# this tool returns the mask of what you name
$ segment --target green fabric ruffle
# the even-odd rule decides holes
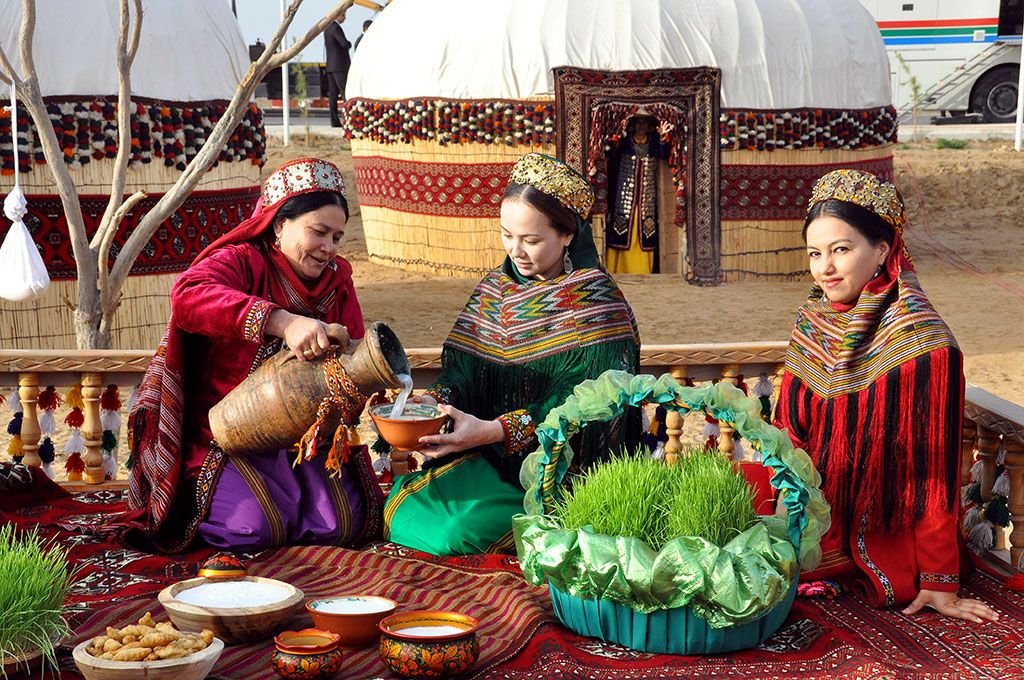
[[[800,568],[812,569],[821,561],[820,540],[830,523],[829,507],[820,491],[820,477],[804,450],[794,448],[786,433],[760,419],[761,402],[727,383],[697,387],[682,386],[669,375],[658,377],[609,370],[598,378],[581,383],[561,406],[552,410],[537,431],[540,448],[525,459],[521,471],[521,484],[528,490],[523,504],[527,514],[512,518],[517,548],[525,579],[537,586],[547,581],[561,590],[582,598],[605,598],[644,612],[689,605],[714,628],[727,627],[759,618],[784,599]],[[763,464],[773,469],[772,484],[782,490],[788,517],[766,516],[721,548],[695,537],[678,537],[656,552],[637,538],[598,535],[586,528],[565,530],[543,512],[551,507],[574,455],[568,441],[585,423],[607,421],[628,408],[646,402],[660,404],[683,415],[700,410],[730,425],[761,452]]]

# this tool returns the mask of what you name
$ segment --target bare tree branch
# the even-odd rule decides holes
[[[302,0],[294,0],[286,11],[285,17],[263,55],[250,68],[240,83],[222,118],[218,122],[197,155],[193,158],[175,184],[142,219],[121,250],[109,275],[107,295],[112,299],[116,299],[134,261],[162,222],[166,220],[182,203],[198,184],[202,176],[218,156],[229,136],[239,124],[258,85],[272,69],[282,65],[284,53],[273,55],[273,50],[277,49]],[[293,55],[298,53],[325,29],[342,10],[346,10],[353,4],[353,0],[341,1],[330,11],[288,51]]]
[[[133,64],[139,46],[141,34],[141,30],[143,18],[143,10],[141,0],[133,0],[133,4],[135,12],[135,21],[132,34],[127,51],[127,57],[129,64]]]
[[[131,68],[134,50],[138,45],[129,42],[138,39],[142,20],[140,0],[134,0],[135,22],[133,30],[129,8],[129,0],[120,0],[118,39],[116,58],[118,77],[118,105],[117,109],[118,149],[113,168],[108,202],[99,225],[90,245],[97,253],[98,279],[101,306],[105,316],[113,312],[108,284],[108,256],[110,248],[125,213],[123,199],[131,150],[131,134],[130,119],[132,111],[131,94]]]
[[[2,46],[0,46],[0,82],[1,82],[9,86],[12,84],[12,80],[17,80],[17,76]],[[20,80],[18,80],[19,86],[20,84]]]

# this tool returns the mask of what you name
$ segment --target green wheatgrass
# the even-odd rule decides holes
[[[673,467],[639,453],[621,456],[593,467],[589,472],[576,478],[572,486],[555,505],[554,514],[563,527],[574,530],[589,525],[597,533],[613,536],[631,536],[644,541],[657,552],[670,540],[683,536],[701,537],[720,546],[748,527],[755,519],[750,488],[728,461],[715,452],[695,448],[683,452]]]
[[[43,540],[35,530],[19,536],[12,525],[0,527],[0,661],[9,661],[14,657],[42,650],[44,659],[56,669],[54,642],[71,634],[63,617],[63,602],[73,579],[67,564],[67,550],[52,542]],[[7,676],[0,668],[0,675]]]

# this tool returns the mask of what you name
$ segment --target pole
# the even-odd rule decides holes
[[[289,72],[290,64],[286,62],[282,66],[282,102],[283,124],[283,145],[288,146],[290,142],[290,93]],[[281,18],[283,23],[286,13],[286,0],[280,0]],[[285,43],[281,47],[286,47]]]
[[[1024,33],[1022,33],[1021,42],[1021,63],[1019,67],[1018,88],[1016,110],[1015,139],[1015,150],[1018,152],[1022,151],[1022,128],[1024,128]]]

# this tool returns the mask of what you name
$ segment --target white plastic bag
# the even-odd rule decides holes
[[[4,214],[13,222],[0,248],[0,297],[15,302],[29,302],[41,296],[48,288],[50,281],[45,265],[27,228],[22,220],[27,212],[27,204],[21,188],[16,185],[4,200]]]

